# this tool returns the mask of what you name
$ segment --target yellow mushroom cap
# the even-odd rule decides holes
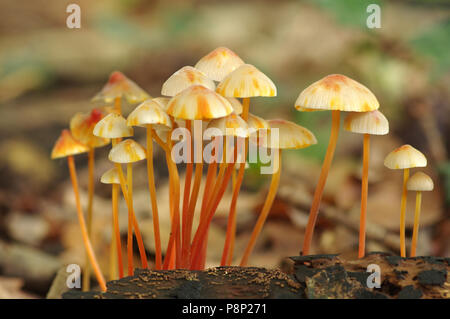
[[[112,168],[107,171],[101,176],[101,183],[106,184],[120,184],[120,179],[119,174],[116,168]]]
[[[107,138],[115,138],[128,137],[133,135],[133,128],[128,126],[127,127],[127,122],[125,118],[120,115],[116,113],[110,113],[101,120],[95,125],[93,133],[95,136]]]
[[[296,109],[300,111],[329,110],[333,110],[357,112],[366,112],[375,110],[379,108],[379,103],[374,94],[368,88],[354,80],[343,75],[337,74],[329,75],[314,83],[301,92],[295,103]]]
[[[215,89],[215,85],[213,81],[209,78],[202,72],[190,66],[185,66],[170,76],[165,82],[162,86],[161,94],[167,96],[174,96],[189,87],[193,85],[202,85],[207,88],[214,91]]]
[[[189,120],[205,120],[227,116],[234,111],[230,103],[223,97],[211,90],[201,85],[194,85],[184,90],[171,99],[167,107],[166,112],[175,118]]]
[[[107,103],[111,103],[117,98],[125,97],[129,103],[138,103],[146,100],[150,98],[148,94],[134,82],[126,77],[124,74],[118,71],[116,71],[111,74],[107,83],[102,89],[91,101],[103,101]]]
[[[260,131],[260,136],[258,144],[263,147],[277,149],[296,149],[305,148],[318,143],[312,132],[305,128],[292,122],[280,119],[275,119],[267,121],[270,126],[270,130],[266,131]],[[271,134],[274,134],[274,129],[278,129],[278,139],[272,143],[271,138]],[[252,139],[256,136],[252,135]]]
[[[161,108],[165,111],[166,111],[168,103],[169,103],[170,99],[169,97],[156,97],[158,98],[153,98],[152,100],[159,104]]]
[[[98,137],[92,134],[95,126],[105,115],[101,110],[97,109],[93,109],[90,113],[76,113],[72,118],[70,122],[70,128],[71,132],[75,139],[76,139],[90,148],[94,148],[103,146],[108,144],[110,141],[110,139]]]
[[[53,159],[60,158],[87,152],[89,149],[88,147],[75,139],[72,135],[69,130],[65,129],[61,133],[60,137],[57,140],[52,150],[51,157]]]
[[[131,139],[126,139],[113,147],[110,152],[108,157],[111,162],[118,163],[131,163],[136,162],[142,160],[146,158],[146,152],[145,148],[135,141]]]
[[[155,126],[155,128],[162,129],[170,129],[172,126],[171,120],[158,103],[152,100],[147,100],[135,108],[129,115],[127,119],[127,126],[146,126],[147,124],[151,124]]]
[[[211,128],[216,128],[220,130],[221,134],[220,136],[233,136],[246,138],[249,135],[247,123],[238,115],[234,113],[232,113],[225,117],[220,118],[211,120],[208,125],[208,129]],[[207,129],[205,137],[209,139],[216,134],[211,133]]]
[[[348,114],[344,122],[344,129],[351,132],[364,134],[379,135],[386,135],[389,131],[389,125],[388,121],[384,115],[380,111],[377,110],[369,112],[352,112]]]
[[[269,130],[270,128],[270,126],[268,122],[262,118],[253,114],[249,113],[248,117],[247,122],[249,129],[253,130],[254,131],[263,130],[261,129]]]
[[[415,174],[408,179],[407,186],[407,190],[410,191],[432,191],[434,187],[434,184],[432,179],[426,174],[422,172],[416,172]]]
[[[427,160],[425,156],[419,151],[410,145],[406,144],[394,150],[385,157],[384,164],[385,166],[391,169],[403,169],[417,167],[425,167],[427,164]]]
[[[236,53],[225,47],[219,47],[214,50],[205,56],[200,59],[195,66],[199,70],[203,72],[210,78],[216,81],[220,81],[226,76],[244,63],[240,57]]]
[[[216,90],[221,95],[229,97],[239,97],[244,98],[249,97],[264,96],[271,97],[277,95],[277,89],[273,82],[264,74],[254,66],[249,64],[243,64],[238,68],[223,79],[219,84]]]

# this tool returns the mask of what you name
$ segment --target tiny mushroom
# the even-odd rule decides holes
[[[386,156],[384,161],[384,165],[390,169],[403,169],[404,173],[402,193],[401,202],[400,225],[400,249],[401,257],[406,257],[405,228],[406,207],[407,189],[407,184],[409,176],[409,169],[416,167],[425,167],[427,164],[427,160],[425,156],[419,151],[410,145],[406,144],[394,150]]]
[[[373,93],[363,85],[343,75],[337,74],[327,76],[312,84],[301,92],[295,103],[295,108],[300,111],[307,111],[332,110],[332,125],[329,143],[314,196],[305,233],[302,252],[303,255],[308,255],[319,210],[320,203],[337,142],[340,123],[340,111],[353,112],[367,112],[375,110],[379,108],[379,103]]]
[[[154,178],[153,157],[153,136],[156,135],[154,128],[158,128],[161,130],[170,130],[172,126],[171,120],[158,103],[153,100],[147,100],[141,104],[127,117],[127,126],[141,126],[146,128],[147,163],[148,186],[150,195],[153,219],[155,247],[155,266],[157,270],[160,270],[162,266],[162,258],[158,209],[156,195],[156,190]]]
[[[172,97],[179,93],[185,89],[193,85],[201,85],[211,90],[215,91],[215,83],[202,72],[190,66],[185,66],[173,74],[166,80],[162,86],[161,93],[163,95]]]
[[[87,255],[90,261],[97,279],[102,291],[106,291],[106,283],[96,258],[88,233],[83,213],[81,206],[75,164],[73,156],[79,154],[87,152],[89,148],[75,139],[70,132],[71,131],[64,129],[54,146],[51,155],[52,159],[67,157],[68,164],[73,190],[74,192],[78,218],[82,234],[83,241]]]
[[[416,202],[413,233],[412,239],[410,257],[416,257],[416,251],[418,239],[420,216],[422,196],[422,191],[432,191],[434,187],[433,180],[426,174],[422,172],[417,172],[412,176],[408,179],[407,186],[407,191],[416,191]]]
[[[132,237],[134,220],[133,195],[132,163],[142,160],[146,158],[146,150],[138,143],[131,139],[126,139],[113,147],[108,156],[109,160],[117,164],[127,164],[127,178],[128,196],[127,200],[128,204],[128,238],[127,242],[128,264],[128,274],[129,276],[133,275],[133,241]],[[146,253],[141,239],[139,239],[138,230],[135,226],[136,239],[137,238],[143,268],[147,268],[147,264]],[[122,178],[119,170],[119,178],[122,179]]]
[[[245,63],[242,60],[236,53],[225,47],[219,47],[214,50],[205,56],[200,59],[195,66],[199,70],[203,72],[211,79],[217,81],[222,81],[224,77]]]
[[[364,134],[363,143],[363,167],[361,187],[361,202],[360,223],[359,242],[358,257],[361,258],[365,256],[365,241],[367,200],[368,194],[368,183],[369,159],[370,135],[384,135],[389,133],[389,123],[385,116],[380,111],[376,110],[369,112],[352,112],[348,114],[344,122],[344,129],[351,132],[362,134]]]
[[[119,272],[119,278],[123,278],[124,274],[123,267],[123,261],[121,244],[119,224],[118,215],[118,200],[120,183],[120,179],[119,174],[115,167],[105,172],[101,177],[101,183],[106,184],[112,184],[112,196],[111,194],[112,202],[112,211],[113,223],[111,246],[116,248],[117,259]]]

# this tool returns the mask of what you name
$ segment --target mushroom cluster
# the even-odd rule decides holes
[[[88,114],[77,113],[70,121],[70,130],[63,130],[53,149],[52,158],[67,157],[74,192],[77,211],[87,258],[84,274],[83,289],[89,289],[89,270],[91,266],[102,291],[107,289],[91,243],[95,176],[94,149],[112,143],[108,158],[112,167],[102,175],[100,181],[112,185],[111,199],[112,207],[112,231],[110,267],[111,280],[125,276],[120,236],[118,202],[121,194],[128,209],[127,258],[128,275],[133,275],[133,234],[137,241],[142,268],[149,268],[149,263],[133,205],[133,164],[146,159],[150,211],[153,219],[154,255],[154,268],[158,270],[185,269],[204,269],[211,222],[227,188],[232,180],[232,192],[225,240],[220,265],[227,266],[233,263],[236,228],[237,202],[252,147],[270,152],[272,169],[269,192],[240,262],[240,266],[246,266],[275,198],[280,181],[283,150],[305,148],[318,143],[311,131],[295,123],[280,119],[267,120],[250,113],[250,97],[274,97],[277,93],[276,85],[253,65],[247,64],[234,52],[221,46],[199,60],[195,66],[185,66],[170,76],[162,86],[161,97],[153,98],[121,72],[113,72],[107,83],[93,99],[107,105]],[[366,87],[343,75],[330,75],[304,89],[295,103],[296,109],[302,111],[332,110],[332,124],[330,141],[312,204],[303,247],[303,254],[308,254],[324,188],[335,150],[339,131],[341,111],[349,112],[344,125],[346,130],[364,135],[363,170],[361,202],[361,223],[359,257],[364,256],[366,210],[368,190],[369,143],[371,135],[387,134],[389,129],[387,120],[378,110],[379,104],[375,96]],[[158,211],[153,162],[153,145],[155,141],[164,152],[169,176],[169,212]],[[74,155],[88,153],[89,173],[87,215],[86,222],[80,202]],[[423,159],[413,158],[415,153],[408,148],[386,159],[386,165],[391,168],[405,168],[405,177],[410,167],[425,166]],[[430,180],[422,186],[420,176],[408,182],[406,177],[404,187],[418,192],[416,216],[417,224],[419,219],[421,191],[430,190]],[[160,214],[170,214],[170,236],[166,247],[162,247],[159,220]],[[144,128],[146,133],[145,148],[133,139],[134,127]],[[182,197],[179,173],[180,158],[187,164]],[[122,100],[138,106],[125,118],[122,112]],[[203,194],[199,194],[205,165],[208,165]],[[197,204],[199,208],[199,223],[194,228],[194,220]],[[415,238],[412,242],[417,242],[418,224],[414,229]],[[402,199],[402,219],[404,214],[404,199]]]

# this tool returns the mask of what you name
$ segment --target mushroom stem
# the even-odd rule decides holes
[[[128,224],[127,241],[127,245],[128,267],[128,275],[131,276],[133,275],[133,236],[132,219],[132,215],[129,209],[128,218]],[[131,164],[127,164],[127,176],[128,198],[129,204],[132,208],[133,207],[133,203],[132,199],[133,195],[132,190],[132,166]]]
[[[253,249],[257,239],[260,233],[269,213],[276,195],[278,189],[281,172],[281,156],[282,151],[280,148],[274,159],[276,161],[275,164],[278,169],[272,176],[270,187],[264,205],[256,223],[251,236],[248,244],[245,250],[244,254],[240,263],[240,266],[243,267],[247,265],[249,257]]]
[[[118,114],[122,114],[121,109],[121,97],[116,97],[114,100],[114,108],[115,110]]]
[[[230,206],[225,242],[222,256],[221,261],[221,266],[230,265],[232,260],[234,248],[235,235],[236,229],[236,223],[237,201],[240,190],[243,180],[245,169],[245,159],[240,165],[238,174],[235,185],[233,187],[233,191],[232,200]],[[248,138],[245,142],[244,157],[242,158],[246,159],[247,155],[248,143]]]
[[[370,134],[364,134],[363,147],[363,168],[362,172],[361,193],[361,203],[360,222],[359,243],[358,258],[363,258],[365,254],[366,223],[367,198],[368,196],[368,178],[369,160],[370,138]]]
[[[416,251],[418,238],[419,226],[421,207],[421,203],[422,193],[423,192],[419,191],[416,194],[416,204],[415,211],[414,224],[412,240],[411,247],[411,251],[410,255],[411,257],[415,257],[416,255]]]
[[[86,220],[88,236],[92,241],[92,230],[93,208],[94,186],[94,172],[95,156],[95,152],[94,148],[90,148],[88,154],[88,196],[87,215]],[[83,291],[90,291],[90,265],[87,254],[86,252],[85,272],[85,276],[83,278]]]
[[[189,261],[189,252],[191,237],[192,227],[194,214],[201,182],[203,170],[203,157],[202,159],[203,152],[203,148],[202,141],[197,141],[201,146],[200,161],[196,163],[194,181],[192,192],[190,196],[189,205],[187,213],[186,223],[186,227],[183,233],[183,242],[182,246],[183,248],[182,259],[183,267],[188,267]]]
[[[191,182],[193,170],[193,156],[192,143],[193,139],[191,127],[191,121],[186,119],[186,128],[189,133],[189,141],[186,141],[188,147],[187,152],[188,161],[186,164],[185,182],[184,187],[183,197],[182,216],[182,231],[183,237],[185,237],[188,217],[189,200],[191,188]]]
[[[400,224],[400,247],[401,257],[406,257],[406,246],[405,239],[406,238],[405,231],[406,210],[407,188],[407,183],[409,176],[409,168],[405,168],[404,171],[403,185],[401,203]]]
[[[132,203],[130,203],[129,196],[127,189],[127,185],[121,164],[115,162],[115,165],[118,171],[121,189],[128,209],[129,221],[131,215],[132,226],[135,230],[136,239],[138,244],[142,266],[143,268],[147,268],[148,266],[145,250],[142,238],[138,224],[134,213],[134,209]],[[130,258],[129,251],[128,253],[128,258]],[[130,230],[130,224],[127,229]],[[130,270],[130,265],[128,265],[128,269]],[[131,258],[132,256],[132,249],[131,251]],[[132,265],[132,258],[131,263]]]
[[[249,120],[248,119],[249,113],[250,102],[250,98],[243,98],[242,103],[243,107],[243,111],[241,115],[242,119],[245,121]]]
[[[162,265],[162,259],[161,246],[160,233],[159,216],[157,203],[156,196],[156,190],[154,177],[153,154],[152,125],[147,125],[146,129],[147,151],[147,164],[148,184],[150,196],[152,212],[153,222],[153,227],[155,246],[155,266],[156,270],[160,270]]]
[[[119,189],[119,185],[113,183],[112,188],[112,208],[113,216],[114,234],[113,238],[115,241],[117,253],[117,258],[119,273],[119,278],[123,278],[124,274],[123,269],[123,260],[120,233],[118,215],[118,201]]]
[[[99,266],[91,243],[89,238],[85,221],[83,213],[81,206],[78,188],[78,183],[74,161],[73,156],[67,156],[68,164],[72,185],[74,192],[78,218],[82,234],[83,242],[89,259],[91,263],[96,277],[102,291],[104,292],[107,290],[105,280],[103,276]]]
[[[320,203],[327,178],[328,173],[332,162],[337,142],[339,132],[340,120],[340,111],[332,111],[332,124],[330,138],[329,143],[324,161],[322,167],[319,179],[314,195],[313,201],[311,207],[305,234],[302,251],[302,255],[308,255],[310,248],[314,230],[319,210]]]

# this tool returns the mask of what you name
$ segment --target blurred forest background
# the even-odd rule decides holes
[[[30,1],[0,0],[0,297],[44,297],[58,269],[69,263],[84,264],[84,255],[67,167],[64,160],[50,161],[50,151],[61,130],[67,127],[73,113],[89,111],[94,105],[89,101],[101,88],[112,71],[121,70],[154,97],[159,96],[162,83],[174,72],[185,65],[193,65],[203,56],[220,45],[234,50],[245,62],[255,65],[271,78],[278,88],[278,97],[252,99],[252,112],[265,118],[286,118],[308,128],[317,136],[319,144],[306,150],[286,151],[280,189],[270,215],[250,261],[251,265],[274,267],[286,265],[288,256],[298,255],[302,243],[309,207],[327,145],[331,119],[330,112],[300,113],[293,108],[298,95],[306,86],[328,74],[341,73],[358,80],[372,90],[380,102],[380,109],[390,121],[390,135],[372,138],[369,186],[367,250],[372,251],[387,251],[398,254],[399,216],[402,172],[385,169],[383,159],[394,148],[407,143],[421,150],[428,158],[428,166],[423,169],[435,181],[435,191],[424,194],[418,255],[450,256],[450,104],[450,1],[307,0],[303,1],[147,1],[143,0],[89,1],[34,0]],[[340,253],[347,258],[355,258],[357,254],[359,219],[362,135],[341,131],[336,153],[327,184],[313,244],[313,253]],[[269,176],[260,176],[258,167],[252,165],[246,172],[243,191],[238,203],[238,231],[235,257],[240,258],[267,192]],[[106,273],[111,236],[110,186],[97,183],[94,207],[94,245]],[[145,175],[137,172],[135,184],[135,207],[149,254],[153,252],[151,217]],[[207,265],[219,265],[223,246],[230,196],[228,191],[217,213],[211,231]],[[162,152],[156,146],[157,187],[164,246],[169,233],[167,172]],[[366,8],[371,2],[381,5],[381,29],[368,29]],[[81,6],[81,29],[68,29],[66,7],[71,2]],[[76,158],[84,203],[87,189],[87,157],[82,155]],[[97,152],[96,174],[98,178],[109,166],[106,147]],[[411,238],[414,210],[414,195],[409,193],[407,209],[407,236]],[[126,207],[121,202],[121,227],[126,235]],[[145,171],[145,164],[138,164],[135,169]],[[135,106],[125,107],[127,114]]]

